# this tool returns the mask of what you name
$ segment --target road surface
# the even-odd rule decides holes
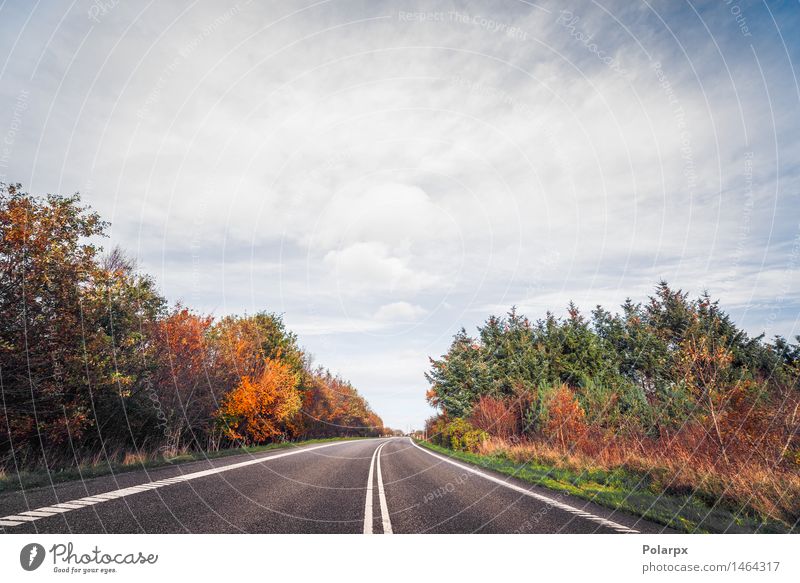
[[[663,526],[442,456],[420,447],[407,438],[388,438],[324,443],[202,461],[54,485],[0,496],[0,529],[7,533],[350,533],[377,534],[406,533],[593,533],[668,532]]]

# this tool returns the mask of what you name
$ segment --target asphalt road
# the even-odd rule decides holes
[[[10,533],[386,533],[574,533],[669,532],[665,527],[573,497],[446,458],[423,449],[404,437],[326,443],[183,464],[0,495],[0,530]]]

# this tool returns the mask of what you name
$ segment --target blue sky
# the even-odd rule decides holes
[[[570,298],[584,309],[644,298],[662,278],[695,294],[707,289],[752,333],[796,335],[798,330],[800,242],[800,89],[798,83],[798,2],[590,3],[520,2],[209,2],[141,3],[101,0],[90,2],[0,2],[0,180],[22,182],[30,192],[79,192],[113,224],[110,244],[121,244],[157,279],[168,298],[216,315],[267,310],[280,312],[318,361],[353,381],[390,426],[418,427],[431,412],[424,401],[426,358],[444,353],[454,332],[516,305],[531,318],[562,310]]]

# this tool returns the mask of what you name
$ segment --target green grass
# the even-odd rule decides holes
[[[798,526],[792,527],[781,522],[757,516],[754,512],[747,514],[721,504],[711,504],[700,495],[679,495],[659,493],[651,489],[651,481],[645,476],[638,475],[619,467],[611,471],[595,469],[581,472],[544,465],[535,461],[519,464],[503,456],[486,456],[452,450],[422,441],[416,441],[420,445],[441,454],[514,477],[555,491],[567,493],[612,509],[625,511],[683,532],[698,533],[750,533],[754,532],[767,533],[798,532]]]
[[[0,473],[0,492],[23,490],[76,480],[86,480],[106,475],[176,465],[189,462],[245,454],[252,454],[277,449],[301,446],[318,443],[364,439],[360,437],[348,438],[325,438],[300,441],[275,443],[257,446],[226,449],[206,452],[191,452],[171,457],[162,457],[126,464],[116,461],[87,464],[61,469],[48,471],[44,469],[30,471],[24,470],[17,473]]]

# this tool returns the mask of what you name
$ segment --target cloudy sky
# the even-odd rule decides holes
[[[570,298],[586,310],[599,303],[612,308],[628,297],[643,300],[660,278],[695,294],[707,288],[751,333],[798,335],[800,240],[800,89],[798,82],[800,3],[706,2],[421,2],[390,1],[150,2],[77,0],[70,2],[0,2],[0,181],[21,182],[30,192],[80,193],[113,224],[110,244],[121,244],[156,278],[167,297],[216,315],[266,310],[280,312],[317,360],[353,381],[390,426],[418,428],[431,411],[424,402],[426,358],[444,353],[454,332],[516,305],[531,317],[562,312]]]

